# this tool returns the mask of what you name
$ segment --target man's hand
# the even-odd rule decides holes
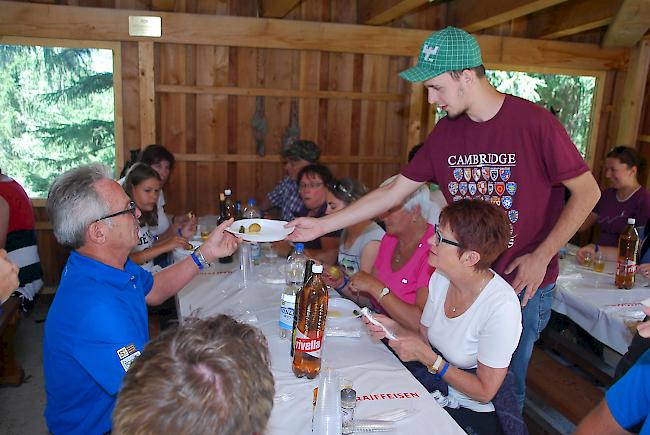
[[[2,304],[19,285],[18,274],[19,270],[17,266],[5,258],[7,254],[4,249],[0,249],[0,304]]]
[[[226,221],[225,221],[211,232],[207,240],[201,246],[200,250],[206,261],[211,262],[219,258],[228,256],[234,253],[240,243],[239,239],[230,233],[225,231],[234,221],[232,218]]]
[[[285,227],[295,227],[294,231],[288,236],[288,239],[295,242],[304,242],[313,240],[325,234],[322,229],[322,225],[317,218],[305,217],[297,218],[285,225]]]
[[[518,295],[525,287],[526,290],[523,298],[521,304],[523,308],[527,303],[535,294],[542,282],[545,275],[550,260],[543,259],[533,252],[519,257],[513,260],[509,266],[504,271],[505,274],[511,274],[516,268],[517,272],[515,278],[512,282],[512,286]]]

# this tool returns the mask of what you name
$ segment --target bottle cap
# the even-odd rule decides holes
[[[634,225],[635,223],[635,218],[628,218],[627,221],[628,225]]]
[[[247,205],[252,206],[256,205],[256,200],[253,198],[250,198],[249,197]]]
[[[232,194],[231,189],[225,189],[224,192],[225,195],[227,196]]]
[[[315,273],[321,274],[323,271],[323,265],[321,264],[314,264],[312,267],[312,272]]]
[[[298,252],[303,252],[304,250],[304,244],[302,243],[296,243],[295,246],[295,251]]]
[[[349,388],[345,388],[341,390],[341,401],[354,401],[356,404],[356,391],[353,389]]]

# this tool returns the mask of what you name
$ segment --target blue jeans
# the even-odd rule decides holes
[[[523,328],[519,344],[513,355],[510,365],[509,370],[513,375],[515,393],[520,409],[523,410],[525,400],[526,386],[526,378],[529,360],[532,354],[534,344],[539,338],[541,333],[548,323],[550,318],[553,299],[553,294],[555,287],[555,283],[542,287],[540,287],[533,298],[529,300],[527,304],[522,311],[522,324]],[[519,298],[521,300],[524,294],[525,290],[520,293]]]

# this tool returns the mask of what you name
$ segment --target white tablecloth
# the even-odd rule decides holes
[[[638,275],[635,287],[629,290],[617,289],[614,284],[614,276],[615,264],[611,262],[606,263],[605,273],[595,272],[578,265],[574,256],[567,256],[560,264],[560,275],[557,281],[557,287],[554,295],[553,310],[565,315],[587,331],[594,337],[620,354],[625,354],[634,334],[627,326],[643,319],[644,315],[642,311],[640,302],[650,296],[650,288],[646,287],[646,281]]]
[[[260,328],[267,337],[276,387],[276,398],[268,428],[267,434],[309,434],[311,430],[313,388],[317,386],[318,379],[310,380],[296,378],[291,369],[290,342],[280,340],[278,329],[280,295],[284,285],[264,283],[259,273],[255,273],[250,285],[243,289],[239,289],[239,271],[227,275],[223,270],[237,268],[237,263],[229,265],[219,265],[198,276],[177,295],[178,314],[181,319],[193,313],[201,318],[223,313],[228,314]],[[382,412],[400,409],[413,409],[415,414],[396,423],[396,434],[464,434],[460,428],[398,360],[382,343],[375,342],[363,331],[360,338],[326,337],[323,347],[323,367],[331,367],[339,371],[342,378],[351,380],[358,396],[355,418],[368,418]],[[279,270],[281,263],[274,269]]]

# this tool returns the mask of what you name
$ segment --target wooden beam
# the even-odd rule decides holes
[[[396,4],[376,14],[366,21],[365,24],[370,25],[382,25],[396,20],[417,8],[425,4],[429,3],[429,0],[401,0]]]
[[[355,100],[386,101],[400,101],[404,98],[402,94],[382,93],[354,92],[332,91],[303,90],[285,89],[256,88],[236,87],[215,87],[195,85],[196,86],[176,85],[156,85],[155,92],[164,93],[178,93],[201,94],[252,96],[286,97],[342,99]]]
[[[474,32],[500,24],[516,19],[567,1],[568,0],[504,0],[496,1],[456,0],[449,4],[452,19],[450,22],[456,26],[464,29],[469,32]]]
[[[620,104],[618,128],[616,139],[616,145],[626,145],[636,148],[637,139],[639,132],[639,128],[644,97],[650,62],[650,40],[644,38],[633,52],[626,75],[623,91],[622,100]]]
[[[637,140],[645,143],[650,143],[650,135],[639,135]]]
[[[256,154],[194,154],[174,153],[176,161],[195,162],[216,162],[265,163],[278,163],[284,161],[279,154],[269,155],[262,157]],[[325,155],[320,158],[320,163],[377,163],[381,164],[392,163],[400,163],[400,157],[389,157],[362,155],[357,156],[349,155]]]
[[[156,142],[155,98],[154,83],[154,50],[152,41],[143,41],[138,43],[139,65],[139,92],[140,118],[141,148]]]
[[[168,43],[250,47],[361,53],[402,56],[415,56],[431,31],[344,24],[339,24],[195,14],[155,12],[147,11],[147,15],[153,15],[162,17],[162,37],[155,42]],[[150,39],[128,36],[128,15],[142,15],[143,11],[78,7],[74,6],[42,5],[5,1],[0,1],[0,35],[8,35],[108,41],[138,41]],[[515,65],[533,65],[540,68],[568,68],[588,70],[624,69],[630,49],[604,49],[593,44],[535,40],[485,35],[478,35],[477,40],[481,46],[484,62],[488,64]],[[535,53],[531,59],[528,53]]]
[[[268,18],[283,18],[297,6],[302,0],[261,0],[262,16]]]
[[[623,0],[623,1],[612,23],[609,27],[604,37],[603,42],[603,47],[631,47],[635,46],[637,42],[641,40],[650,27],[650,1],[646,0]]]
[[[530,38],[553,39],[560,38],[606,26],[611,23],[620,5],[621,0],[578,0],[574,2],[564,3],[545,10],[528,18],[527,29],[527,34]]]

